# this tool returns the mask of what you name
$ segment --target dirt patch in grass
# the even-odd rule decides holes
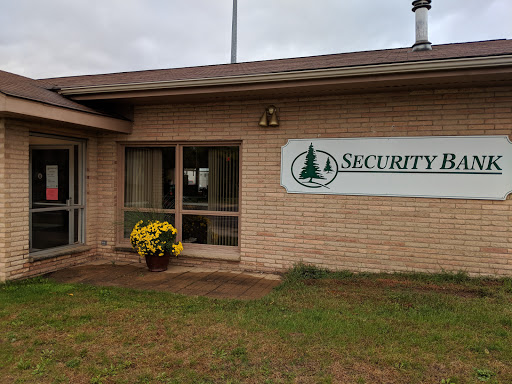
[[[354,362],[350,364],[343,363],[343,360],[338,360],[332,364],[330,369],[333,378],[333,382],[338,383],[380,383],[395,384],[403,383],[404,378],[397,370],[391,367],[380,366],[378,363],[364,362]]]
[[[343,280],[329,279],[309,279],[304,281],[305,285],[322,287],[334,295],[340,295],[344,296],[344,291],[363,291],[357,293],[364,295],[364,291],[369,291],[388,290],[395,291],[410,290],[421,293],[433,292],[467,298],[485,297],[494,295],[492,288],[500,287],[504,284],[499,281],[482,281],[480,286],[467,286],[459,284],[451,283],[436,284],[398,278],[379,278],[375,279],[347,279]]]

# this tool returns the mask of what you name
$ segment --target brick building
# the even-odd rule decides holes
[[[26,278],[97,258],[138,259],[129,248],[125,226],[140,211],[153,211],[176,224],[186,250],[173,264],[220,265],[226,268],[265,271],[282,271],[300,261],[324,267],[360,271],[459,271],[487,275],[512,275],[512,204],[510,198],[443,197],[444,182],[429,183],[442,197],[421,197],[421,193],[381,193],[338,193],[325,189],[311,193],[290,193],[282,185],[282,149],[290,140],[305,139],[306,146],[320,139],[339,139],[464,137],[500,137],[512,135],[512,39],[434,46],[432,50],[414,51],[408,48],[223,65],[35,80],[0,71],[0,280]],[[495,184],[480,183],[492,193]],[[386,182],[376,178],[375,190]],[[508,165],[494,162],[495,170]],[[492,160],[482,171],[492,170]]]

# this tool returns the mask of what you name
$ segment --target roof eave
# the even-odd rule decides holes
[[[357,66],[321,69],[233,76],[149,82],[87,86],[62,87],[59,91],[60,94],[77,99],[83,97],[92,100],[94,94],[103,99],[102,94],[111,94],[144,91],[156,91],[170,89],[185,89],[239,85],[253,85],[275,83],[306,81],[328,79],[342,79],[381,75],[415,74],[419,78],[433,72],[496,68],[512,67],[512,55],[479,57],[418,61],[412,62]]]
[[[114,118],[61,107],[21,98],[13,97],[0,92],[0,117],[8,117],[35,120],[44,120],[54,122],[70,124],[82,127],[117,133],[131,133],[132,129],[132,122]]]

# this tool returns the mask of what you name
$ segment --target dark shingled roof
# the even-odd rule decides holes
[[[181,80],[185,80],[265,74],[335,68],[436,60],[507,55],[512,55],[512,40],[493,40],[479,42],[448,44],[434,46],[432,51],[412,52],[411,48],[405,48],[347,53],[297,58],[240,63],[169,69],[153,70],[55,78],[36,80],[6,72],[0,70],[0,92],[10,96],[41,102],[47,104],[90,113],[106,115],[98,111],[66,98],[56,92],[56,88],[105,85],[127,84]]]
[[[52,84],[44,81],[39,81],[0,70],[0,92],[6,95],[29,100],[40,102],[51,105],[86,112],[103,115],[104,114],[93,109],[77,103],[62,96],[56,92],[51,90],[53,86]]]
[[[59,87],[70,87],[123,84],[211,78],[299,71],[319,69],[336,68],[370,65],[402,63],[421,61],[506,55],[512,54],[512,40],[492,40],[479,42],[449,44],[433,46],[433,51],[424,51],[412,52],[411,48],[405,48],[358,52],[296,58],[251,62],[194,67],[128,72],[94,75],[66,77],[45,79],[44,82],[50,82]]]

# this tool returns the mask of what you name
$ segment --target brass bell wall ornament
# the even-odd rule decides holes
[[[259,126],[264,127],[278,127],[279,125],[279,119],[277,113],[277,108],[273,105],[269,105],[265,110],[259,122]]]

